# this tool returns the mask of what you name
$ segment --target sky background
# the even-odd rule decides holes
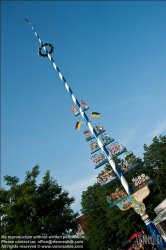
[[[61,2],[51,1],[1,1],[1,8],[1,135],[1,186],[6,187],[2,176],[7,175],[20,177],[20,182],[24,181],[26,171],[39,164],[41,172],[37,180],[39,184],[46,170],[50,170],[51,176],[76,199],[72,207],[75,211],[79,211],[82,191],[86,190],[89,185],[93,185],[99,172],[103,171],[103,166],[96,170],[91,158],[89,143],[85,140],[83,131],[87,129],[87,125],[82,125],[80,131],[75,130],[75,125],[78,120],[82,121],[82,117],[75,117],[71,110],[73,103],[58,75],[47,58],[42,58],[37,54],[39,45],[38,40],[27,22],[22,18],[27,18],[33,25],[43,42],[52,43],[55,47],[53,57],[56,63],[78,100],[84,100],[90,108],[87,115],[94,111],[101,113],[100,119],[93,118],[92,124],[100,122],[106,130],[107,134],[134,152],[137,157],[143,157],[143,146],[145,142],[148,146],[152,141],[153,137],[166,134],[166,23],[166,1],[103,1],[70,2],[66,1]]]

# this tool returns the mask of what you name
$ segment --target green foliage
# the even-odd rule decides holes
[[[0,198],[1,202],[0,213],[2,215],[1,220],[1,226],[0,233],[7,236],[16,235],[21,235],[19,236],[27,235],[31,236],[42,235],[46,235],[50,236],[54,235],[73,234],[77,233],[77,223],[75,218],[78,216],[78,213],[74,213],[70,206],[74,201],[74,197],[68,198],[69,193],[67,191],[63,190],[51,176],[49,171],[46,171],[42,183],[36,185],[36,179],[40,172],[39,170],[39,166],[35,166],[32,170],[26,172],[25,180],[22,184],[18,184],[19,180],[17,177],[4,176],[4,179],[10,187],[7,191],[3,188],[0,189]]]
[[[82,212],[86,217],[86,231],[87,241],[88,245],[91,250],[104,250],[109,248],[113,249],[118,247],[116,246],[121,246],[121,242],[128,240],[130,236],[135,232],[144,230],[146,233],[146,227],[144,223],[141,219],[139,215],[135,213],[134,209],[129,209],[125,211],[120,211],[118,207],[110,210],[109,205],[106,198],[110,193],[115,192],[115,188],[123,189],[123,187],[118,180],[113,182],[104,188],[100,188],[100,184],[95,184],[87,188],[87,190],[83,192],[82,197],[81,206],[82,204]],[[153,221],[155,216],[154,209],[166,196],[166,136],[159,136],[159,138],[155,137],[152,142],[151,146],[144,145],[144,161],[138,157],[137,160],[140,164],[139,168],[134,169],[124,176],[131,185],[132,178],[144,173],[150,177],[154,180],[154,184],[150,188],[151,192],[149,196],[144,200],[146,206],[147,212]],[[107,164],[104,170],[108,170],[111,168],[109,164]],[[121,163],[121,159],[116,159],[116,164]],[[156,166],[158,168],[155,171]]]
[[[149,213],[152,217],[153,219],[155,216],[154,209],[166,196],[166,136],[164,136],[160,135],[159,138],[155,137],[154,138],[151,145],[148,147],[145,143],[144,148],[144,169],[145,167],[147,173],[154,181],[153,187],[151,187],[151,192],[147,199],[145,201],[146,206]]]

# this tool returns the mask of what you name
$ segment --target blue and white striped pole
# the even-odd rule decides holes
[[[133,192],[128,183],[124,177],[122,173],[118,167],[116,166],[115,162],[110,154],[108,150],[101,140],[99,136],[90,121],[85,112],[82,108],[79,102],[74,95],[74,94],[59,69],[55,63],[51,55],[52,54],[48,52],[42,41],[38,35],[30,22],[26,19],[24,20],[27,22],[28,22],[35,34],[43,48],[46,51],[47,55],[47,56],[52,63],[54,68],[58,73],[59,77],[64,84],[66,89],[71,96],[72,99],[74,103],[80,112],[81,115],[85,121],[90,131],[97,141],[99,147],[105,155],[107,158],[112,168],[123,186],[126,191],[128,195],[131,195]],[[148,218],[148,222],[147,219],[145,220],[144,221],[147,227],[149,232],[151,233],[154,238],[154,240],[158,239],[158,237],[159,235],[161,240],[162,239],[162,242],[159,244],[156,242],[160,250],[161,250],[165,249],[166,245],[164,245],[165,243],[163,240],[159,232],[155,226],[151,221],[149,217]],[[144,215],[141,215],[142,219],[143,218],[142,216]]]
[[[59,77],[61,80],[65,85],[66,89],[71,96],[72,99],[74,103],[77,107],[80,112],[81,115],[85,121],[88,126],[89,129],[97,141],[99,147],[104,153],[108,160],[111,166],[119,179],[120,180],[128,195],[130,195],[132,194],[132,190],[129,186],[126,180],[119,169],[115,164],[115,162],[110,154],[108,150],[101,140],[99,136],[90,121],[85,112],[82,108],[79,102],[74,95],[74,94],[59,69],[55,63],[51,55],[47,50],[46,47],[43,47],[43,48],[46,52],[49,59],[53,64],[54,69],[58,72]],[[29,24],[34,32],[36,37],[38,38],[40,44],[43,45],[43,43],[42,41],[31,24],[28,20],[26,20]]]
[[[153,238],[155,242],[160,250],[165,250],[166,248],[166,242],[162,237],[160,233],[149,217],[146,213],[145,214],[141,214],[141,217],[145,224],[149,232]]]

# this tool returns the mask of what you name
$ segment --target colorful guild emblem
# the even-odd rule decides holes
[[[95,141],[91,141],[90,144],[91,149],[91,153],[93,153],[101,148],[98,147],[98,145]]]
[[[113,159],[115,157],[118,156],[126,151],[126,148],[121,144],[117,142],[114,143],[110,145],[112,146],[107,147],[107,148],[111,154]]]
[[[110,143],[114,141],[114,139],[109,137],[106,133],[105,133],[101,135],[101,138],[104,144],[104,145],[108,145]]]
[[[142,188],[138,191],[127,197],[123,200],[121,201],[117,204],[116,205],[122,210],[126,210],[130,208],[134,208],[134,209],[137,214],[141,214],[145,213],[146,208],[143,202],[142,203],[143,199],[144,199],[149,195],[150,191],[148,187],[149,186],[146,186]]]
[[[83,100],[80,102],[80,103],[84,110],[90,109],[89,108]]]
[[[100,154],[96,154],[91,157],[92,160],[95,164],[95,169],[101,166],[106,163],[108,163],[108,161],[102,153],[98,153]]]
[[[130,156],[126,158],[128,159],[123,160],[122,163],[120,163],[118,164],[121,171],[123,172],[127,172],[132,169],[137,167],[141,164],[137,163],[137,160],[135,156],[133,155]]]
[[[90,139],[95,138],[91,136],[89,130],[85,130],[83,133],[85,134],[85,137],[87,141],[92,140]]]
[[[110,194],[111,195],[107,196],[107,202],[112,206],[116,205],[118,203],[123,199],[127,197],[129,195],[125,192],[127,191],[121,190],[120,190],[117,188],[115,192]]]
[[[142,174],[132,179],[132,189],[136,191],[137,190],[138,190],[143,187],[147,185],[149,185],[153,183],[153,182],[150,178],[150,177],[144,174]]]
[[[101,124],[99,123],[96,125],[95,123],[95,128],[98,134],[105,132],[105,131]]]
[[[136,198],[133,197],[128,197],[126,198],[122,201],[120,203],[116,204],[121,210],[126,210],[130,208],[134,208],[135,212],[138,214],[142,214],[144,213],[146,209],[144,203],[142,202],[140,202],[134,199]]]
[[[119,207],[122,211],[132,208],[134,209],[137,214],[141,214],[145,213],[146,208],[143,202],[142,201],[149,195],[150,191],[148,187],[149,186],[144,186],[144,187],[140,189],[136,192],[129,196],[128,196],[126,192],[117,188],[115,192],[110,194],[111,195],[107,196],[107,202],[111,205],[110,208],[111,209],[115,207],[115,205]]]
[[[72,110],[75,116],[76,116],[80,113],[79,112],[75,106],[72,106],[71,110]]]
[[[97,183],[101,184],[101,186],[105,185],[109,183],[113,180],[116,179],[116,176],[113,170],[106,170],[102,173],[99,173],[98,177],[97,178]]]

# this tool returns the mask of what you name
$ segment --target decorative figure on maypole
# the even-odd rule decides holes
[[[88,141],[94,138],[94,137],[90,135],[90,131],[89,130],[85,130],[83,133],[85,134],[85,137],[87,141]]]
[[[89,108],[83,100],[79,103],[82,105],[82,106],[84,110],[87,110]]]
[[[71,110],[74,112],[75,116],[79,115],[79,112],[75,106],[74,107],[73,105]]]
[[[148,180],[143,174],[133,179],[133,186],[136,192],[133,191],[126,180],[122,172],[127,173],[127,171],[132,170],[132,164],[136,164],[133,167],[137,167],[138,166],[136,162],[132,163],[133,160],[129,163],[124,162],[125,166],[124,165],[120,167],[116,166],[114,159],[121,154],[126,153],[125,161],[131,156],[132,156],[132,152],[127,150],[123,145],[116,142],[112,143],[115,140],[110,138],[107,134],[103,134],[105,131],[101,124],[99,123],[93,127],[90,120],[87,116],[85,112],[89,107],[87,105],[83,100],[80,102],[77,100],[74,94],[63,75],[51,56],[54,51],[53,45],[49,43],[43,43],[36,32],[29,20],[25,19],[32,29],[40,44],[40,46],[38,50],[38,54],[42,57],[47,57],[51,61],[54,68],[57,72],[60,79],[64,84],[67,91],[71,96],[74,103],[72,110],[75,115],[81,115],[85,122],[79,121],[76,124],[75,129],[80,130],[81,126],[83,123],[87,125],[89,130],[86,130],[89,132],[84,132],[87,141],[92,139],[96,139],[93,142],[93,150],[91,149],[91,154],[95,153],[91,158],[95,164],[95,168],[101,167],[103,164],[109,163],[111,167],[113,172],[109,173],[105,173],[97,177],[98,181],[102,185],[108,184],[108,175],[111,182],[115,179],[119,179],[125,190],[116,190],[115,193],[111,194],[107,197],[107,201],[110,205],[110,208],[116,205],[122,210],[133,208],[136,213],[140,214],[141,218],[145,223],[150,233],[153,237],[157,244],[160,250],[162,250],[166,247],[166,243],[161,236],[161,235],[146,213],[145,210],[145,206],[142,200],[147,197],[150,192],[147,183]],[[100,113],[96,112],[92,112],[90,117],[100,117]],[[129,168],[129,164],[131,168],[126,171],[125,169]],[[46,52],[47,53],[42,53],[42,49]],[[160,237],[160,241],[158,242],[158,237]],[[107,144],[113,143],[106,147]],[[140,189],[137,191],[136,186]],[[145,186],[143,187],[140,186],[145,184]]]

